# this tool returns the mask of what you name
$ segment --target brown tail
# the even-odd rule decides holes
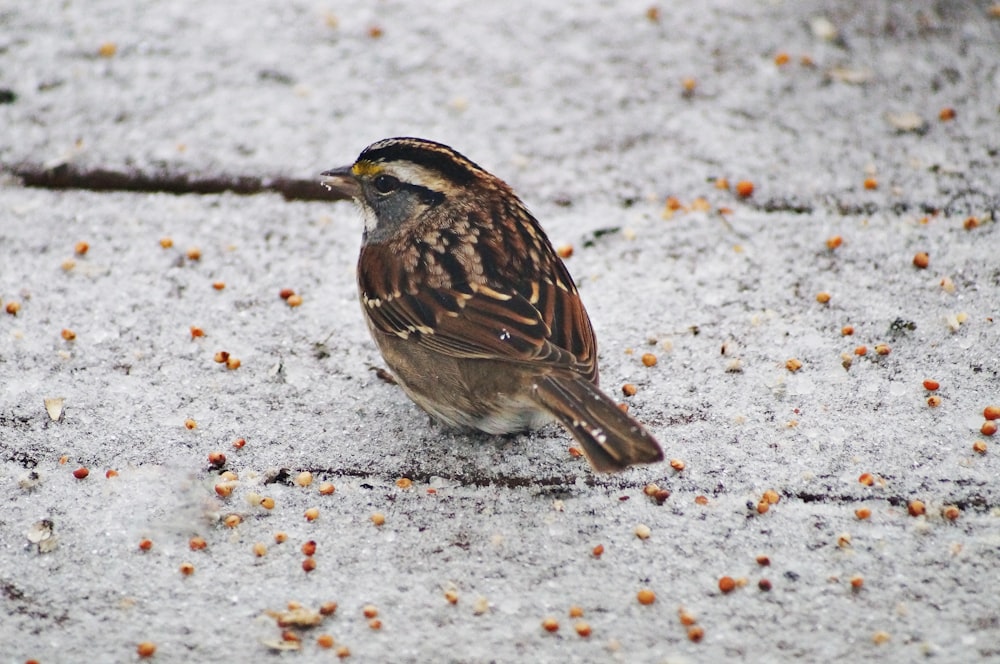
[[[594,469],[603,472],[621,471],[633,464],[651,463],[663,460],[664,455],[657,441],[633,418],[624,412],[606,395],[597,387],[583,377],[574,376],[548,375],[539,378],[535,385],[535,395],[541,405],[555,416],[570,432],[582,446],[585,454]]]

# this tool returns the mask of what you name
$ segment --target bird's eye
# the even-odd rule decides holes
[[[398,179],[390,175],[382,174],[375,177],[373,182],[375,189],[382,194],[388,194],[398,189],[400,183]]]

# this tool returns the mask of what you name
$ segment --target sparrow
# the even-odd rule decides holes
[[[645,428],[599,389],[596,337],[575,283],[537,221],[511,187],[447,145],[418,138],[401,137],[381,140],[366,147],[353,164],[323,172],[322,184],[343,199],[352,198],[362,212],[364,227],[356,273],[361,305],[371,336],[395,379],[413,401],[435,419],[450,427],[475,429],[494,435],[532,430],[556,419],[571,433],[594,470],[608,472],[664,459],[661,447]]]

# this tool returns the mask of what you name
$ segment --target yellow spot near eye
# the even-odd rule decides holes
[[[352,173],[356,176],[373,176],[383,171],[382,166],[374,162],[366,161],[358,161],[351,168]]]

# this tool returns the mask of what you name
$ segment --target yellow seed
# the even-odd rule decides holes
[[[375,512],[377,513],[372,514],[370,518],[373,524],[377,526],[381,526],[385,524],[386,518],[384,514],[380,512]]]
[[[265,544],[261,542],[256,542],[253,546],[252,550],[257,557],[261,557],[265,556],[267,552],[267,548]]]
[[[316,520],[319,516],[319,508],[310,508],[305,511],[304,516],[308,521],[312,521]]]
[[[303,471],[297,475],[294,481],[298,486],[304,487],[308,486],[312,483],[313,479],[312,473],[308,471]]]

